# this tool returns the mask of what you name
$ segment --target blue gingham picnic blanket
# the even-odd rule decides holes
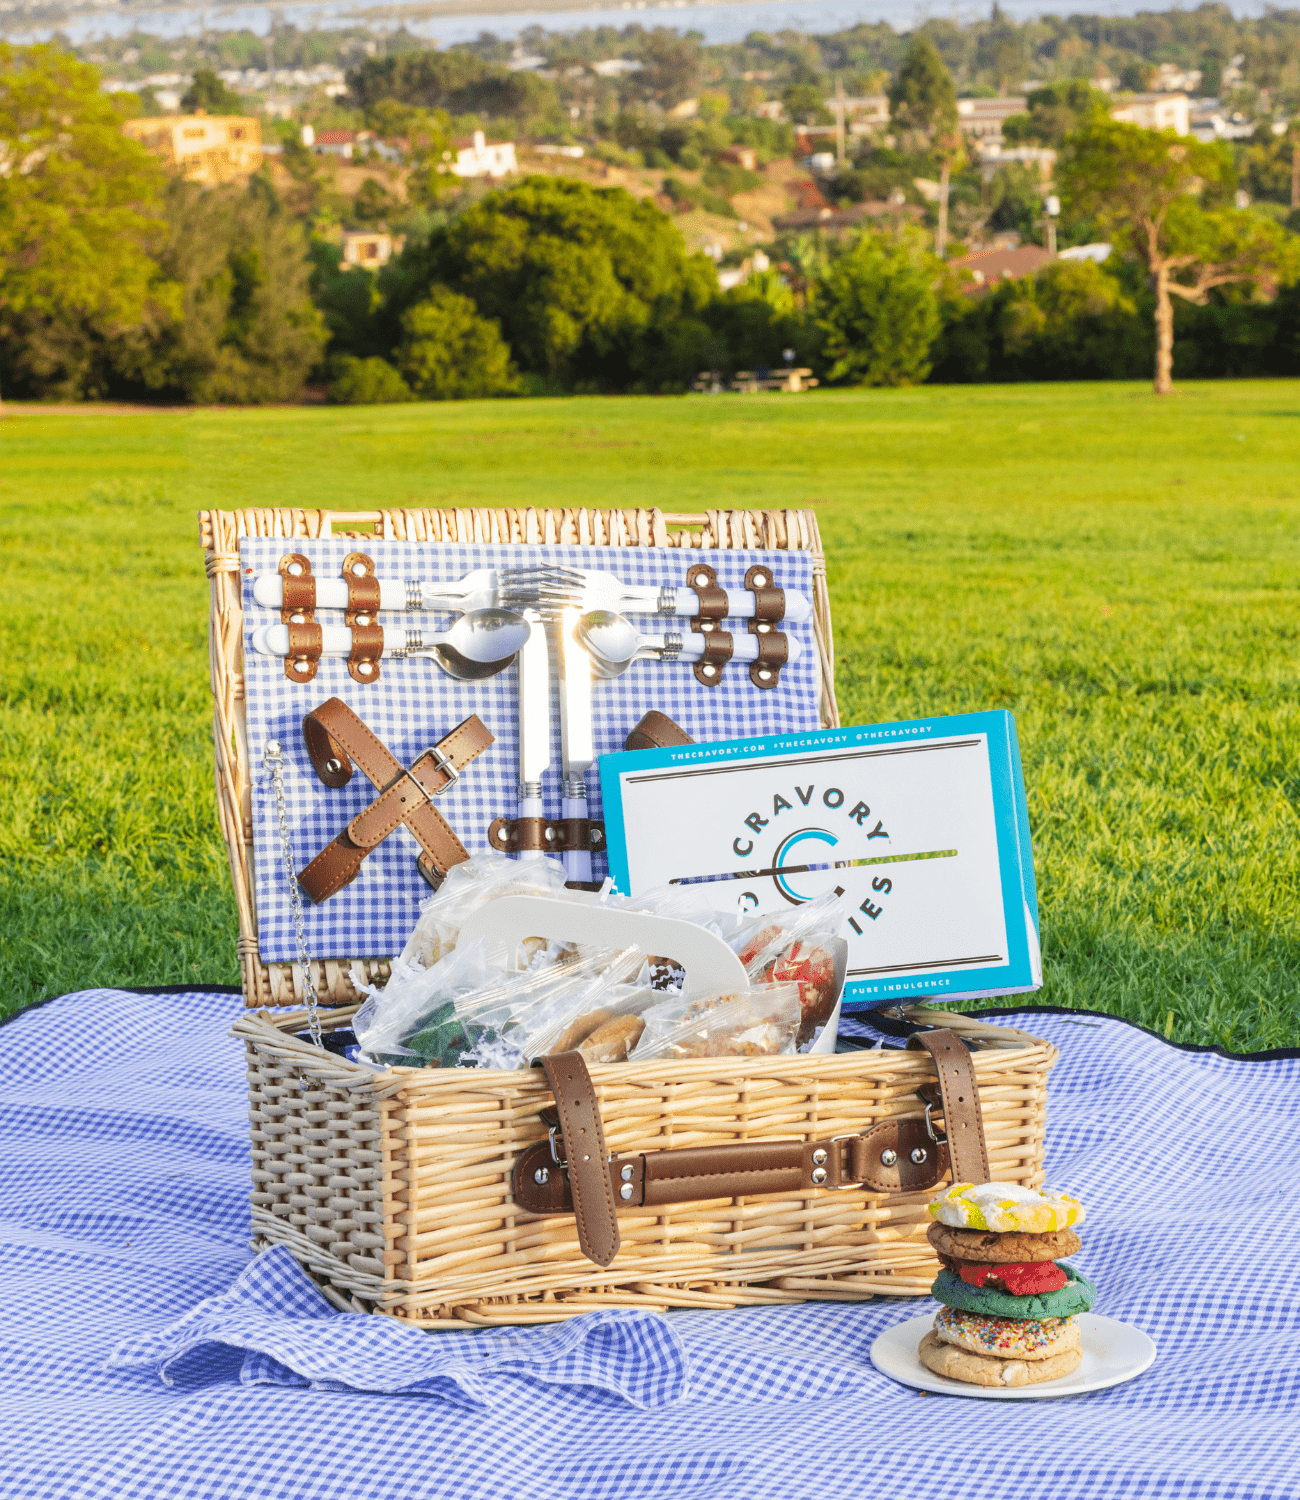
[[[378,684],[354,683],[342,658],[323,658],[312,683],[287,681],[281,659],[256,653],[250,645],[254,628],[279,621],[279,611],[258,607],[252,595],[256,575],[274,571],[289,546],[309,557],[316,577],[340,577],[344,558],[359,547],[372,558],[380,578],[453,581],[478,568],[539,563],[616,572],[625,584],[684,587],[687,569],[698,562],[715,566],[719,584],[736,596],[749,566],[766,561],[778,585],[813,598],[813,557],[803,552],[537,546],[415,545],[400,542],[250,538],[242,540],[247,735],[252,773],[254,845],[260,956],[266,962],[298,958],[271,780],[263,770],[264,746],[274,739],[285,753],[284,786],[295,864],[299,871],[378,795],[360,770],[343,789],[328,789],[318,780],[304,747],[302,715],[332,696],[341,697],[406,765],[471,713],[479,714],[496,741],[439,800],[439,808],[472,854],[487,847],[487,830],[496,816],[515,816],[518,784],[517,667],[480,682],[457,682],[428,660],[384,661]],[[756,689],[744,664],[728,665],[717,688],[702,687],[686,662],[637,661],[620,677],[592,685],[595,754],[622,749],[627,733],[651,707],[667,714],[699,741],[817,729],[820,670],[811,621],[781,627],[804,647],[800,659],[783,668],[776,689]],[[318,908],[304,902],[307,948],[314,959],[384,957],[400,952],[430,891],[415,867],[418,843],[401,827],[366,858],[355,881]],[[558,684],[552,662],[552,763],[542,782],[548,817],[560,817],[561,754]],[[426,638],[449,629],[457,616],[441,613],[382,614],[379,622],[401,642],[407,629],[420,629]],[[633,621],[644,634],[689,630],[689,620],[635,615]],[[590,817],[601,817],[599,779],[588,776]],[[341,611],[319,610],[318,623],[343,625]],[[603,880],[608,864],[602,853],[593,857],[593,877]],[[745,622],[732,619],[723,626],[744,635]]]
[[[1100,1285],[1099,1311],[1145,1328],[1160,1349],[1155,1366],[1129,1385],[1070,1399],[1015,1403],[920,1395],[877,1374],[868,1358],[875,1335],[934,1306],[913,1299],[654,1315],[603,1313],[558,1326],[430,1335],[330,1309],[286,1256],[248,1254],[246,1120],[241,1049],[225,1034],[240,1001],[231,993],[145,994],[91,990],[21,1014],[2,1031],[11,1060],[3,1088],[3,1365],[0,1376],[0,1492],[9,1500],[338,1500],[630,1500],[687,1496],[697,1500],[1128,1500],[1291,1500],[1300,1490],[1300,1280],[1294,1249],[1300,1209],[1300,1052],[1247,1061],[1174,1046],[1113,1018],[1038,1010],[1004,1015],[1062,1049],[1050,1082],[1049,1181],[1084,1196],[1090,1212],[1078,1265]]]

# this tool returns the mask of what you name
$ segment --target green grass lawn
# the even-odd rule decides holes
[[[0,424],[3,630],[0,809],[0,1008],[90,985],[237,982],[235,910],[214,811],[206,641],[207,594],[193,512],[247,506],[516,505],[817,508],[829,558],[842,715],[847,723],[1006,706],[1017,714],[1037,857],[1048,1002],[1115,1011],[1179,1039],[1244,1049],[1300,1043],[1300,851],[1296,648],[1300,625],[1300,383],[1189,384],[1165,403],[1133,385],[1029,386],[672,399],[583,399],[382,408],[116,413],[6,409]]]

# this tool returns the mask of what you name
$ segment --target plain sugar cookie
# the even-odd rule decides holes
[[[1072,1373],[1081,1363],[1082,1355],[1078,1348],[1040,1360],[1005,1359],[976,1354],[954,1345],[941,1342],[932,1328],[926,1332],[918,1348],[918,1356],[925,1367],[943,1377],[985,1387],[1014,1387],[1055,1380]]]

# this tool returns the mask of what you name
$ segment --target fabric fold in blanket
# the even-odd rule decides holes
[[[553,1326],[433,1333],[387,1318],[342,1312],[331,1306],[285,1246],[276,1246],[250,1263],[226,1293],[204,1300],[179,1319],[146,1336],[121,1340],[106,1363],[106,1371],[154,1367],[167,1385],[182,1362],[207,1356],[215,1345],[245,1351],[239,1380],[244,1384],[292,1385],[327,1390],[434,1396],[463,1407],[499,1406],[508,1385],[520,1380],[601,1390],[642,1411],[671,1405],[686,1395],[689,1364],[680,1337],[661,1316],[636,1310],[596,1311]]]

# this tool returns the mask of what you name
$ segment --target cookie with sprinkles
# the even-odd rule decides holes
[[[1079,1325],[1076,1318],[1014,1319],[983,1315],[945,1306],[936,1317],[933,1329],[940,1341],[986,1356],[1034,1361],[1081,1349]]]

